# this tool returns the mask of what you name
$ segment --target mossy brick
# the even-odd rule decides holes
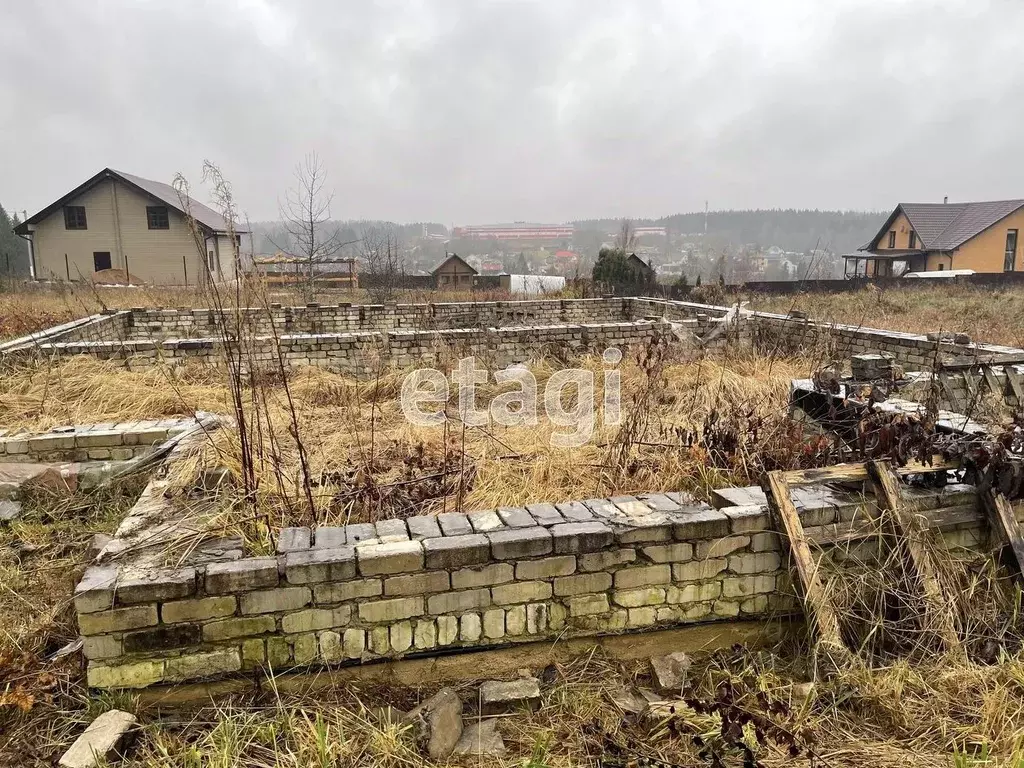
[[[464,642],[475,642],[479,640],[482,634],[482,623],[480,615],[475,613],[469,613],[459,617],[459,639]]]
[[[548,607],[546,603],[531,603],[526,605],[527,634],[534,635],[540,634],[546,631],[548,622]]]
[[[390,649],[397,653],[403,653],[413,645],[414,639],[414,633],[412,623],[408,621],[404,621],[393,624],[389,629]]]
[[[487,562],[490,558],[491,550],[487,535],[481,534],[468,534],[423,540],[426,569],[440,569],[451,570]]]
[[[407,518],[406,523],[408,527],[410,538],[420,540],[440,537],[443,535],[436,518],[432,516],[423,515]]]
[[[118,575],[118,568],[113,566],[91,566],[85,572],[76,586],[74,594],[74,600],[76,611],[80,614],[109,610],[113,607],[115,591]]]
[[[589,572],[609,570],[622,565],[626,565],[635,561],[637,556],[636,550],[631,548],[624,548],[599,552],[580,554],[577,559],[579,571]]]
[[[83,638],[83,652],[86,658],[91,660],[115,658],[120,657],[123,653],[122,641],[119,637],[112,635],[100,635]]]
[[[611,546],[615,540],[614,530],[605,523],[598,520],[589,522],[565,523],[555,525],[550,529],[553,540],[554,552],[564,554],[571,554],[595,552]]]
[[[608,612],[610,608],[607,594],[602,593],[600,594],[580,596],[569,598],[566,603],[570,616],[575,617],[584,616]]]
[[[383,595],[383,583],[381,579],[353,579],[349,581],[317,583],[313,587],[314,602],[319,605],[323,605]]]
[[[283,587],[267,590],[262,590],[245,593],[240,596],[240,608],[242,614],[259,614],[298,610],[308,605],[312,599],[311,588],[304,586],[299,587]]]
[[[74,447],[83,448],[95,448],[119,446],[124,444],[124,438],[122,432],[114,430],[93,430],[83,433],[79,433],[74,436]]]
[[[341,661],[345,656],[344,648],[342,647],[341,632],[326,631],[319,634],[319,650],[321,650],[321,656],[328,664],[334,664]]]
[[[372,623],[389,622],[422,615],[424,611],[424,599],[420,597],[403,597],[362,603],[358,605],[359,616],[362,621]]]
[[[552,552],[552,541],[550,533],[544,528],[540,526],[535,526],[531,528],[512,528],[487,534],[490,544],[493,557],[500,560],[517,560],[524,558],[542,556]]]
[[[140,689],[164,681],[165,660],[147,660],[118,665],[105,665],[89,664],[86,676],[88,686],[93,688],[108,689]]]
[[[451,613],[460,613],[471,609],[487,607],[491,605],[491,593],[489,589],[484,588],[464,591],[447,592],[440,594],[432,595],[427,598],[427,612],[435,615]]]
[[[681,542],[677,543],[642,547],[642,554],[649,560],[655,563],[662,563],[683,562],[691,560],[693,556],[693,547],[690,543]]]
[[[674,582],[695,582],[713,578],[728,568],[728,561],[724,558],[716,558],[673,564],[672,568]]]
[[[750,542],[750,537],[745,536],[729,536],[721,538],[698,542],[696,550],[696,556],[698,560],[724,557],[748,546]]]
[[[126,653],[143,653],[199,645],[202,641],[202,629],[200,624],[175,624],[171,625],[163,625],[143,630],[125,633],[123,637],[123,648]]]
[[[611,588],[613,579],[612,574],[605,572],[593,572],[595,573],[579,574],[555,578],[553,583],[555,596],[574,596],[584,594],[603,592]]]
[[[323,629],[335,628],[347,625],[351,621],[352,609],[348,604],[334,608],[314,608],[292,612],[283,616],[281,620],[283,632],[290,634],[310,632]]]
[[[288,553],[285,557],[285,578],[288,583],[299,585],[324,582],[339,582],[354,578],[356,574],[356,556],[354,547],[347,546],[334,549],[312,549],[304,551]]]
[[[647,506],[656,511],[663,512],[673,512],[679,510],[681,505],[664,494],[654,493],[649,494],[641,494],[636,497],[647,505]]]
[[[143,628],[156,625],[158,620],[157,604],[132,606],[87,614],[78,615],[79,629],[83,635],[97,635]]]
[[[613,592],[612,599],[615,604],[625,608],[633,608],[654,605],[660,605],[666,603],[666,589],[658,587],[643,587],[634,589],[618,589]]]
[[[552,596],[553,590],[552,583],[545,581],[531,581],[527,582],[516,582],[492,587],[491,591],[493,602],[498,605],[507,605],[548,599]]]
[[[450,579],[448,571],[431,571],[394,576],[384,579],[384,595],[389,596],[419,595],[445,591],[451,588]]]
[[[122,570],[117,582],[116,595],[117,603],[126,605],[174,600],[190,597],[195,594],[197,573],[194,566],[180,569]]]
[[[616,571],[614,575],[614,581],[616,589],[628,589],[638,587],[667,584],[671,582],[671,566],[667,564],[629,567]]]
[[[263,616],[239,617],[215,621],[203,625],[203,639],[208,642],[212,642],[243,637],[255,636],[276,631],[275,619],[271,616]]]
[[[706,506],[683,508],[672,514],[673,522],[673,536],[678,541],[692,541],[698,539],[707,539],[728,536],[731,528],[730,519],[722,512]]]
[[[169,624],[194,621],[202,621],[230,616],[235,613],[237,606],[237,598],[233,596],[217,596],[211,597],[175,601],[163,603],[160,607],[161,620],[165,623]]]
[[[287,638],[270,636],[266,638],[266,664],[273,669],[281,669],[289,666],[292,655],[292,648]],[[251,640],[245,642],[262,642],[259,640]]]
[[[294,664],[301,665],[309,664],[317,660],[318,654],[318,646],[316,634],[311,633],[305,633],[292,637],[293,653]]]
[[[414,646],[418,649],[423,650],[430,649],[436,646],[437,642],[437,630],[436,625],[433,619],[417,621],[414,626]]]
[[[627,622],[629,627],[639,628],[652,625],[657,622],[657,609],[653,607],[628,608],[628,617]]]
[[[504,583],[512,581],[514,577],[514,565],[507,563],[491,563],[493,564],[465,568],[455,571],[451,574],[451,589],[465,589]]]
[[[424,565],[423,543],[417,540],[408,540],[383,543],[356,545],[356,553],[360,575],[367,576],[387,575],[421,570]]]
[[[241,649],[242,669],[249,670],[260,667],[266,660],[266,649],[264,640],[260,638],[244,640],[241,645]]]
[[[761,553],[749,553],[730,556],[728,560],[730,572],[738,574],[746,574],[767,573],[777,571],[781,565],[781,558],[776,552],[763,552]]]
[[[738,577],[727,577],[722,580],[723,597],[730,598],[748,597],[752,595],[773,592],[776,587],[776,579],[774,575],[753,575]]]
[[[206,592],[210,594],[228,594],[274,587],[278,584],[278,566],[276,558],[250,558],[242,560],[209,564],[206,568],[204,583]]]
[[[312,539],[311,529],[308,527],[288,527],[281,530],[278,537],[277,548],[278,554],[284,554],[288,552],[304,550],[310,548]]]
[[[241,647],[232,647],[185,655],[166,659],[165,681],[183,681],[200,679],[239,671],[242,667]]]
[[[667,587],[666,601],[673,604],[705,602],[716,599],[721,595],[722,589],[721,583],[716,581]]]
[[[517,579],[522,580],[546,579],[558,576],[566,576],[575,572],[576,568],[576,557],[572,555],[563,555],[535,560],[526,560],[518,562],[515,570]]]

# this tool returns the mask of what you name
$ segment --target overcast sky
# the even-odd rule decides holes
[[[337,192],[333,216],[461,224],[518,220],[557,221],[604,216],[656,216],[704,208],[800,207],[886,209],[898,202],[1024,197],[1024,3],[1019,0],[664,0],[599,0],[364,2],[353,0],[52,0],[0,0],[0,203],[32,213],[106,166],[168,182],[178,170],[198,180],[203,159],[215,160],[234,185],[237,199],[253,220],[275,218],[295,165],[309,151],[321,154]]]

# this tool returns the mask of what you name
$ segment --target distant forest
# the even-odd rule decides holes
[[[708,236],[714,240],[734,246],[753,244],[763,247],[777,246],[787,251],[806,252],[816,248],[824,248],[839,254],[853,251],[870,240],[885,220],[888,212],[870,212],[774,209],[712,211],[707,214]],[[673,215],[656,219],[637,219],[633,222],[639,226],[651,225],[668,227],[674,234],[703,234],[705,217],[703,211]],[[616,220],[586,220],[574,222],[575,226],[582,229],[602,229],[607,232],[614,232],[619,224]]]

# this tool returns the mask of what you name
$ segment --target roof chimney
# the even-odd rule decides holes
[[[947,204],[948,202],[948,196],[944,196],[943,203],[943,204]]]

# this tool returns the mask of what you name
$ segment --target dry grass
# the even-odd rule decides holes
[[[621,365],[624,421],[630,419],[641,396],[654,399],[644,410],[644,425],[623,451],[612,449],[620,427],[602,425],[601,388],[604,370],[600,358],[585,358],[579,365],[593,372],[597,383],[595,427],[591,439],[577,449],[553,446],[552,435],[573,431],[548,419],[540,402],[538,425],[466,427],[457,419],[457,389],[452,387],[448,424],[426,428],[408,423],[397,399],[405,372],[389,370],[372,380],[359,380],[316,368],[297,369],[288,374],[300,440],[306,452],[314,486],[315,522],[322,525],[420,513],[480,509],[656,490],[687,490],[702,496],[724,484],[755,482],[766,468],[803,466],[815,441],[805,442],[799,428],[785,418],[790,379],[807,374],[809,362],[799,359],[772,360],[744,355],[695,361],[669,360],[658,372],[646,371],[634,356]],[[59,425],[184,415],[200,410],[232,414],[224,373],[216,369],[189,366],[172,371],[159,367],[130,371],[82,355],[59,363],[18,368],[0,375],[0,387],[8,394],[0,403],[0,424],[38,429]],[[268,382],[263,388],[268,416],[260,421],[264,439],[258,452],[260,509],[271,528],[309,520],[299,469],[298,444],[292,434],[290,412],[281,383]],[[237,429],[213,433],[213,446],[198,463],[222,464],[239,473],[241,448]],[[528,365],[542,389],[561,364],[541,358]],[[502,388],[492,380],[478,389],[477,402],[483,408]],[[266,532],[249,531],[251,540],[266,539]],[[193,478],[198,464],[191,464],[187,475]]]
[[[965,332],[975,340],[1024,348],[1024,287],[993,290],[960,286],[927,286],[880,290],[871,286],[857,292],[835,293],[811,293],[783,296],[752,296],[750,308],[785,313],[792,309],[805,310],[812,319],[906,332],[923,333],[939,331]]]

